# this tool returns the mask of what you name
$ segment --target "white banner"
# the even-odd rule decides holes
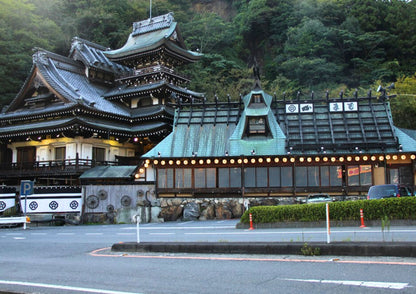
[[[5,210],[15,206],[15,193],[6,193],[4,194],[0,194],[0,212],[5,211]]]
[[[82,193],[52,193],[48,194],[36,194],[28,195],[25,202],[25,196],[21,196],[21,206],[23,213],[25,210],[25,204],[26,206],[26,213],[57,213],[70,212],[77,213],[81,212],[82,206]]]

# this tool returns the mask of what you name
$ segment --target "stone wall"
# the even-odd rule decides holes
[[[159,217],[165,221],[170,221],[183,220],[187,221],[194,220],[230,219],[235,218],[240,218],[246,209],[251,206],[274,205],[278,205],[282,200],[275,198],[203,198],[199,199],[181,198],[164,198],[160,199],[160,209]]]

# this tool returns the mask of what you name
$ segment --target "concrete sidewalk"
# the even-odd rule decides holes
[[[126,243],[118,243],[113,245],[111,250],[115,252],[145,252],[194,253],[217,254],[243,254],[298,255],[324,255],[347,256],[384,256],[407,257],[416,257],[416,243],[412,242],[342,242],[334,243],[312,242],[308,243],[294,242],[142,242],[140,243],[132,242]]]

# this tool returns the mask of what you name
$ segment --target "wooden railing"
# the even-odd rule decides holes
[[[61,175],[75,175],[80,174],[85,171],[91,168],[96,166],[100,166],[117,165],[117,162],[113,161],[97,161],[89,159],[82,159],[76,158],[78,159],[54,160],[47,161],[25,162],[21,162],[4,164],[0,164],[0,177],[5,178],[9,178],[19,176],[31,176],[54,175],[58,176]]]

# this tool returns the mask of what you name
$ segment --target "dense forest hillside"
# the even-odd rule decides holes
[[[153,0],[151,14],[156,15],[172,12],[179,25],[188,48],[204,53],[203,60],[185,69],[186,74],[192,78],[191,89],[205,93],[209,100],[216,94],[223,100],[229,93],[233,100],[253,87],[252,67],[259,66],[262,86],[266,91],[280,95],[284,92],[287,97],[295,97],[298,92],[309,96],[312,90],[318,96],[329,90],[333,97],[342,91],[347,95],[357,88],[360,95],[365,95],[371,87],[375,92],[379,84],[385,87],[395,82],[396,88],[390,92],[398,95],[391,100],[395,124],[402,127],[416,129],[416,27],[416,1],[392,0],[217,0]],[[77,36],[114,49],[122,46],[131,31],[132,22],[150,17],[149,0],[0,0],[0,104],[5,105],[17,94],[31,67],[32,48],[39,47],[67,56],[72,37]]]

